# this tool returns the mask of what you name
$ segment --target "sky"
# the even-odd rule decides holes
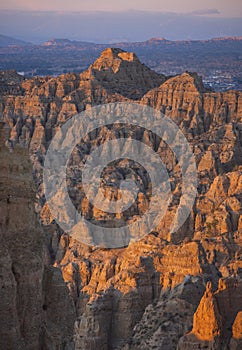
[[[119,1],[111,0],[52,0],[1,0],[0,5],[0,9],[24,10],[39,11],[50,11],[48,10],[57,11],[116,11],[137,10],[160,11],[165,12],[186,13],[190,13],[192,12],[196,14],[229,17],[242,17],[242,5],[241,0],[182,0],[123,0]]]
[[[53,38],[63,38],[100,43],[111,43],[125,41],[143,41],[153,37],[161,37],[171,40],[186,40],[207,39],[226,36],[242,36],[242,0],[125,0],[119,1],[109,0],[0,0],[0,34],[35,43],[40,43]]]

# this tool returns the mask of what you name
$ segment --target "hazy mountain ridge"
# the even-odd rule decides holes
[[[201,39],[215,37],[241,35],[241,17],[237,16],[233,18],[219,16],[201,15],[190,13],[179,13],[171,12],[134,10],[128,11],[81,11],[77,12],[67,11],[59,11],[54,11],[0,11],[0,31],[7,35],[12,36],[17,35],[23,39],[32,42],[43,42],[51,37],[66,38],[73,40],[91,41],[99,43],[111,43],[125,41],[143,41],[147,38],[161,36],[172,40],[195,39]]]
[[[18,46],[22,46],[31,45],[30,43],[25,41],[21,40],[11,37],[0,34],[0,47],[5,47]]]

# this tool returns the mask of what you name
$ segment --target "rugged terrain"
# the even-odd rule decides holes
[[[242,308],[241,282],[242,274],[242,213],[241,209],[242,191],[242,93],[238,91],[212,92],[206,89],[197,74],[188,72],[172,77],[157,74],[142,64],[135,54],[108,47],[87,70],[79,74],[69,73],[62,76],[25,79],[13,71],[1,73],[1,95],[0,100],[1,126],[1,222],[1,286],[0,311],[6,316],[1,318],[1,328],[0,347],[7,349],[68,349],[97,350],[120,349],[124,350],[153,349],[240,349],[242,336],[241,312]],[[186,222],[177,232],[170,234],[169,225],[176,211],[181,195],[181,173],[175,156],[166,144],[146,130],[128,128],[123,125],[112,129],[103,128],[85,138],[74,150],[70,162],[68,176],[70,197],[77,207],[86,213],[86,217],[97,224],[102,224],[111,220],[118,222],[130,220],[130,215],[139,216],[146,210],[149,199],[147,189],[141,185],[137,202],[123,217],[109,215],[91,206],[81,191],[79,165],[91,149],[105,140],[125,135],[134,137],[157,150],[167,167],[172,184],[173,199],[164,219],[156,230],[141,240],[119,249],[103,249],[82,244],[64,233],[54,222],[45,199],[42,182],[44,158],[52,137],[62,124],[76,114],[98,104],[125,101],[145,104],[163,112],[177,124],[186,136],[195,154],[198,171],[198,195],[192,212]],[[132,169],[133,179],[137,179],[134,171],[138,165],[122,161],[103,177],[108,183],[112,180],[118,187],[118,179]],[[29,152],[37,195],[35,202],[27,147]],[[146,181],[144,170],[138,168],[138,180],[142,183]],[[106,196],[113,196],[113,189],[105,186]],[[37,214],[43,227],[37,222]]]

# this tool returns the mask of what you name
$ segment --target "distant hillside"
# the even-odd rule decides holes
[[[99,46],[103,44],[96,44],[91,42],[79,41],[66,39],[58,38],[53,38],[43,43],[41,46],[60,47],[76,46],[79,47],[88,47]]]
[[[30,43],[20,40],[10,37],[3,35],[0,34],[0,47],[18,46],[22,46],[31,45]]]
[[[242,37],[227,37],[204,40],[176,41],[167,40],[163,38],[154,38],[141,42],[122,42],[110,44],[100,44],[88,42],[77,41],[61,38],[53,38],[39,45],[29,45],[25,46],[17,41],[9,43],[7,47],[0,44],[0,69],[5,70],[14,69],[19,72],[23,72],[26,76],[33,75],[49,75],[56,76],[63,73],[70,72],[81,72],[87,68],[100,54],[105,48],[112,47],[134,52],[141,60],[141,62],[157,72],[168,76],[179,74],[185,71],[196,72],[203,77],[205,85],[217,91],[225,91],[231,89],[242,90]]]

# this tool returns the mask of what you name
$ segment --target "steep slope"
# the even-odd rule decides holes
[[[117,92],[122,95],[132,99],[137,99],[143,96],[145,92],[156,86],[160,85],[165,80],[165,76],[156,73],[142,64],[134,53],[129,53],[117,48],[108,48],[102,52],[99,58],[90,66],[88,71],[109,90],[113,92]]]
[[[60,272],[47,264],[45,257],[44,233],[37,218],[34,207],[35,203],[35,190],[32,175],[32,168],[29,158],[27,149],[17,145],[11,154],[5,144],[8,131],[1,121],[0,126],[0,159],[1,163],[0,174],[0,210],[1,214],[0,237],[1,241],[0,250],[0,308],[1,312],[0,327],[0,348],[8,350],[19,349],[23,350],[59,348],[65,344],[70,349],[73,336],[74,308]]]
[[[22,40],[16,39],[15,38],[0,34],[0,47],[18,46],[24,46],[29,45],[31,44],[27,42]]]

